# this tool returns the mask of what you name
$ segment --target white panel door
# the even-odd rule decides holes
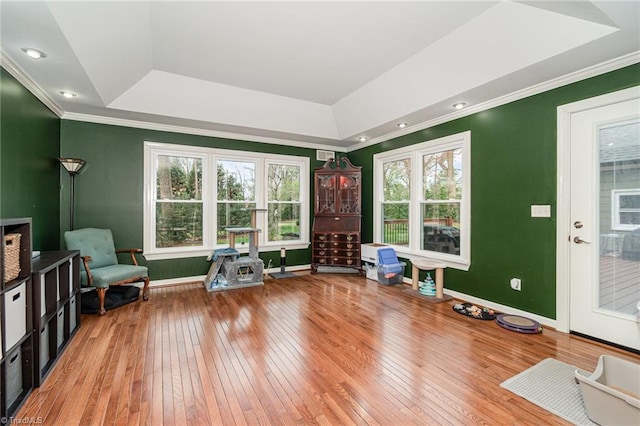
[[[620,102],[607,104],[571,114],[570,127],[570,231],[568,236],[570,264],[569,268],[570,330],[630,348],[640,350],[640,217],[640,100],[636,98]]]

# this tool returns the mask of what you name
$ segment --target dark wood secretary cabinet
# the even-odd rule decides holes
[[[318,267],[327,267],[327,272],[342,272],[344,268],[354,269],[361,273],[360,258],[361,232],[361,167],[353,166],[345,156],[337,161],[330,159],[322,167],[315,169],[314,174],[315,193],[314,206],[314,219],[312,237],[312,273],[318,272]]]

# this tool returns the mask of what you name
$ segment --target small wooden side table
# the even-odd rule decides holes
[[[443,298],[444,278],[443,272],[446,267],[445,264],[430,260],[420,259],[411,259],[412,267],[412,288],[418,291],[419,270],[424,270],[426,271],[435,270],[436,298]]]

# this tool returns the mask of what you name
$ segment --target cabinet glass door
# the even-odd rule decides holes
[[[335,175],[332,174],[328,175],[317,174],[316,177],[316,201],[315,206],[316,214],[322,214],[320,213],[330,214],[336,212],[335,198],[336,194],[335,183]]]
[[[356,173],[346,174],[340,175],[339,180],[340,206],[340,213],[349,214],[360,214],[360,202],[359,198],[360,194],[360,176]]]

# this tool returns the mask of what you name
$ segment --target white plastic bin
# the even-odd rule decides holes
[[[46,313],[46,301],[45,278],[45,274],[41,274],[40,279],[40,315],[41,317],[45,315]]]
[[[50,358],[49,347],[50,343],[49,328],[49,324],[47,323],[42,326],[40,333],[40,337],[39,335],[40,343],[40,355],[39,353],[40,361],[40,367],[41,371],[35,374],[41,373],[44,368],[48,362]]]
[[[27,333],[26,308],[27,299],[26,288],[26,283],[24,282],[18,286],[5,292],[4,297],[5,327],[5,350],[9,350]]]
[[[77,325],[77,320],[76,316],[77,312],[76,300],[76,296],[74,296],[70,299],[69,308],[69,333],[71,334],[75,329]]]
[[[580,385],[588,417],[593,421],[601,425],[640,425],[640,365],[629,361],[606,355],[601,355],[595,371],[590,376],[585,376],[576,369],[575,376]]]

